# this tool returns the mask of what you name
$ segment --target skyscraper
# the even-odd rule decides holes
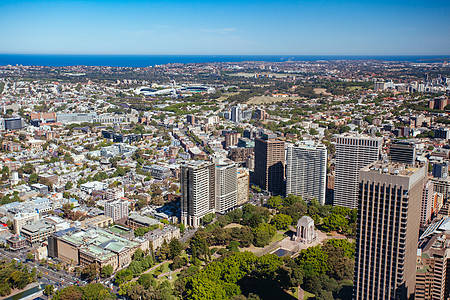
[[[333,205],[347,207],[352,209],[357,207],[358,195],[358,174],[360,169],[378,160],[379,159],[382,142],[382,138],[371,137],[352,134],[345,134],[337,137],[336,144],[336,161],[334,195]]]
[[[215,211],[219,213],[223,214],[233,209],[237,204],[237,166],[232,160],[227,159],[225,160],[220,160],[216,163],[215,170],[215,188],[216,194]]]
[[[277,194],[283,194],[284,180],[285,156],[285,142],[277,139],[276,134],[264,134],[262,138],[255,138],[255,150],[254,183],[258,185],[262,189]]]
[[[212,162],[202,161],[190,161],[190,162],[182,166],[180,174],[181,192],[181,222],[184,224],[195,227],[200,226],[201,219],[208,213],[214,212],[215,202],[215,167]]]
[[[241,122],[243,117],[242,110],[238,104],[237,106],[233,106],[231,109],[231,121],[238,123],[240,123]]]
[[[416,158],[415,147],[414,143],[406,141],[398,140],[394,140],[390,145],[389,149],[389,153],[390,159],[393,162],[398,162],[408,164],[414,164]]]
[[[310,200],[314,198],[318,200],[323,206],[325,203],[326,183],[327,163],[327,150],[325,146],[302,143],[299,143],[295,145],[289,145],[287,148],[286,175],[286,195],[292,194],[301,196],[305,199]]]
[[[414,292],[417,245],[419,229],[420,211],[423,184],[426,173],[425,167],[417,167],[401,164],[375,162],[363,168],[359,173],[359,195],[354,279],[353,300],[388,299],[412,299]]]

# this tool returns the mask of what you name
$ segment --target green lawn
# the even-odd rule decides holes
[[[306,291],[304,291],[304,300],[307,300],[309,298],[314,298],[315,296],[315,295]]]
[[[281,240],[286,237],[284,233],[282,232],[277,232],[272,238],[270,242],[271,243],[273,243]]]

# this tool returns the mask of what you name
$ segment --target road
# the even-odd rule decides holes
[[[11,260],[15,258],[20,259],[21,263],[31,268],[36,267],[37,273],[42,272],[42,278],[38,278],[37,281],[43,284],[51,284],[55,285],[58,289],[70,286],[75,284],[75,282],[79,279],[71,275],[64,271],[55,271],[43,266],[41,266],[32,261],[26,261],[21,253],[17,253],[3,250],[5,249],[0,249],[0,257]]]

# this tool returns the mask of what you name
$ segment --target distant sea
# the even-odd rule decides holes
[[[372,60],[395,61],[422,62],[437,62],[450,61],[450,55],[436,56],[362,56],[328,55],[308,55],[296,56],[286,55],[282,56],[278,55],[58,55],[24,54],[0,54],[0,65],[50,66],[60,67],[63,66],[74,66],[78,65],[95,66],[128,67],[145,67],[173,63],[180,63],[184,64],[191,63],[230,62],[256,61],[275,62],[295,61],[342,60]]]

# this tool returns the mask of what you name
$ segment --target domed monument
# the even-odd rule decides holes
[[[297,227],[297,231],[295,240],[299,241],[301,243],[311,243],[315,240],[317,236],[315,232],[314,225],[314,221],[311,217],[307,216],[303,216],[298,220]]]

